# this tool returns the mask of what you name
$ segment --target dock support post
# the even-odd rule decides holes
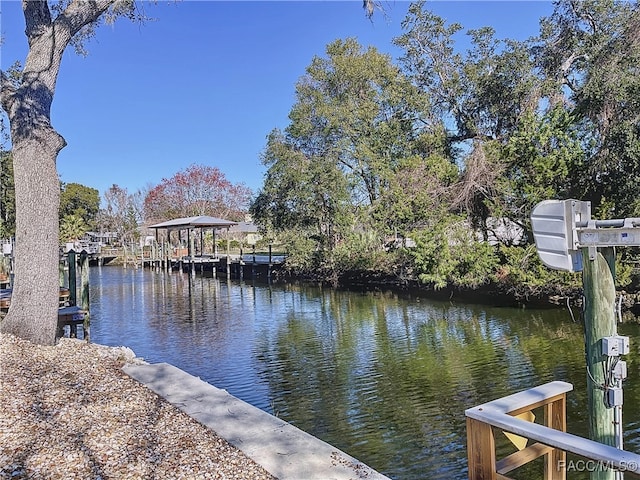
[[[212,229],[213,251],[214,260],[213,267],[213,278],[217,278],[217,272],[219,263],[215,263],[219,259],[217,246],[216,229],[214,228]]]
[[[255,242],[252,247],[253,258],[252,259],[252,278],[255,279],[256,275],[256,247]]]
[[[65,265],[63,261],[62,260],[59,264],[59,286],[62,287],[66,287],[65,280]]]
[[[77,265],[76,256],[76,252],[72,249],[68,251],[68,268],[69,290],[69,305],[74,306],[77,304],[77,290],[76,269]]]
[[[596,250],[590,259],[589,248],[582,248],[583,262],[583,269],[585,346],[588,375],[587,384],[590,438],[595,441],[608,445],[615,446],[616,435],[614,421],[614,409],[606,408],[603,398],[603,390],[599,387],[605,384],[604,373],[607,358],[602,353],[602,338],[616,335],[614,267],[615,253],[613,247],[604,247]],[[591,473],[591,480],[613,480],[615,476],[615,471],[598,469]]]
[[[164,258],[164,262],[165,260],[164,266],[166,271],[170,271],[171,269],[171,254],[170,256],[171,249],[170,251],[171,246],[169,241],[168,240],[164,242],[164,252],[163,250]]]
[[[228,278],[230,277],[231,273],[230,249],[229,229],[228,227],[227,229],[226,250],[226,273]]]
[[[191,276],[195,276],[195,257],[194,259],[195,251],[195,244],[193,236],[191,234],[191,230],[187,230],[189,249],[188,254],[189,252],[189,261],[190,263],[189,268],[189,272]]]
[[[272,267],[272,244],[269,244],[268,248],[269,250],[268,265],[267,276],[269,280],[271,279]]]
[[[89,285],[89,255],[84,249],[80,254],[80,268],[81,288],[80,292],[81,304],[81,308],[86,312],[84,316],[83,331],[84,338],[87,342],[90,341],[90,308]]]

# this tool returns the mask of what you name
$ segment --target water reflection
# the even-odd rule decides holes
[[[321,438],[395,479],[445,479],[466,478],[466,440],[464,409],[547,381],[562,380],[575,384],[568,400],[569,431],[586,436],[584,351],[581,326],[564,310],[539,311],[437,302],[397,294],[347,292],[302,285],[271,286],[184,275],[109,267],[91,270],[92,338],[99,343],[128,346],[151,362],[167,361]],[[625,386],[625,445],[632,450],[638,443],[640,389],[632,385],[638,376],[637,325],[622,325],[621,334],[631,335],[635,349],[628,358],[630,379]],[[512,451],[507,441],[498,440],[500,452]]]

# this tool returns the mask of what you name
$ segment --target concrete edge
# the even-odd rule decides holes
[[[167,363],[152,364],[128,364],[123,367],[123,371],[198,421],[214,431],[280,480],[389,480],[388,478],[351,456],[290,424],[239,399],[222,390]]]

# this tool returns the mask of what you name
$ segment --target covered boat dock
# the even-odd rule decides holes
[[[171,232],[177,231],[180,242],[182,244],[182,234],[186,231],[187,248],[185,253],[180,249],[176,249],[176,260],[181,264],[188,263],[190,273],[195,274],[196,265],[200,265],[201,269],[207,264],[213,264],[219,262],[220,258],[216,243],[216,231],[223,230],[229,231],[231,227],[237,225],[237,222],[209,216],[194,216],[175,219],[152,225],[148,228],[155,229],[156,242],[160,245],[164,244],[168,246]],[[205,230],[211,230],[213,238],[213,245],[211,251],[207,252],[205,246]],[[227,235],[226,259],[227,274],[230,274],[230,246],[229,239]],[[159,232],[166,231],[165,241],[161,243]],[[168,266],[170,261],[168,249],[166,247],[165,260]]]

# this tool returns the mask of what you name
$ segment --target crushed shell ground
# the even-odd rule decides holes
[[[0,334],[0,479],[234,479],[251,480],[274,479],[271,475],[236,448],[122,372],[121,367],[127,362],[138,362],[130,349],[107,347],[70,339],[61,339],[57,346],[37,346],[10,335]]]

